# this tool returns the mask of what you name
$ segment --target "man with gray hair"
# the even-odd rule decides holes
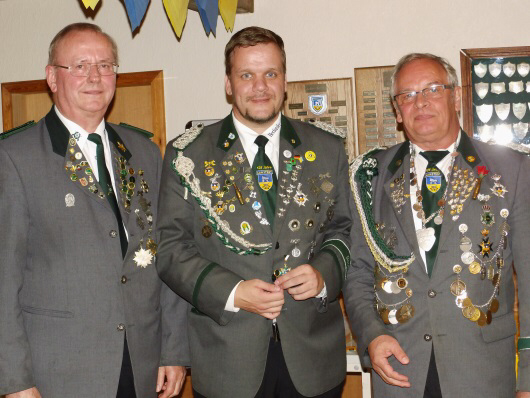
[[[118,63],[116,43],[96,25],[85,23],[68,25],[56,35],[50,46],[46,77],[55,104],[43,119],[0,135],[0,287],[0,395],[7,394],[7,398],[52,398],[59,397],[96,398],[172,397],[179,393],[189,359],[186,329],[186,303],[171,291],[158,277],[154,264],[156,249],[157,196],[161,169],[161,157],[158,149],[147,137],[151,133],[108,123],[103,118],[114,96]]]
[[[530,290],[519,289],[521,337],[519,341],[519,376],[516,387],[514,337],[516,330],[513,309],[514,300],[513,261],[521,285],[530,280],[528,237],[530,233],[530,159],[512,150],[472,140],[460,127],[458,116],[460,109],[461,93],[455,70],[446,60],[431,54],[408,54],[397,63],[392,76],[392,99],[398,122],[402,123],[409,140],[385,150],[373,150],[356,159],[352,165],[352,186],[357,207],[352,235],[367,237],[354,241],[352,264],[344,290],[346,306],[358,344],[358,350],[363,366],[374,368],[374,389],[376,397],[514,397],[530,397],[529,351],[530,345]]]

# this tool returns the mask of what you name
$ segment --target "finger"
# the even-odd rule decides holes
[[[277,313],[281,312],[282,306],[283,305],[278,305],[280,306],[276,306],[265,309],[267,310],[260,311],[261,314],[270,313]]]
[[[272,320],[278,317],[281,313],[281,312],[277,311],[279,312],[272,312],[259,314],[262,316],[267,319]]]
[[[165,377],[165,368],[161,367],[159,367],[158,372],[156,388],[156,391],[157,393],[161,391],[164,383]]]
[[[181,376],[179,378],[176,384],[174,392],[172,396],[177,396],[180,392],[182,388],[185,378],[186,373],[184,371]]]
[[[277,292],[281,290],[281,288],[275,284],[266,282],[258,279],[256,279],[254,285],[255,287],[268,292]]]
[[[408,364],[410,360],[404,351],[399,344],[391,346],[391,350],[392,354],[403,364]]]
[[[385,363],[380,365],[380,368],[387,378],[395,380],[399,382],[408,382],[408,377],[399,373],[393,369],[389,363],[385,358]]]
[[[167,379],[167,382],[165,386],[165,390],[162,394],[158,396],[161,398],[168,398],[174,395],[172,395],[172,394],[175,389],[176,381],[176,374],[171,373],[170,375],[168,371]]]

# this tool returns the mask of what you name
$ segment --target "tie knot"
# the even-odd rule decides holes
[[[443,158],[450,152],[446,150],[444,151],[424,151],[420,152],[420,156],[421,155],[428,161],[429,165],[435,165],[443,159]]]
[[[92,133],[88,135],[88,140],[96,144],[97,145],[102,145],[102,140],[100,135],[96,133]]]
[[[261,135],[260,135],[255,139],[254,143],[260,148],[265,148],[266,145],[269,140],[265,136]]]

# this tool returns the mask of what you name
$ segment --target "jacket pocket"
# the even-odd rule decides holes
[[[493,319],[492,323],[481,328],[483,339],[486,343],[494,342],[503,339],[514,336],[516,332],[516,325],[513,312],[511,312],[500,316]]]
[[[49,309],[39,308],[28,306],[22,305],[21,308],[24,312],[33,314],[53,317],[62,318],[73,318],[74,316],[73,312],[68,311],[64,311]]]

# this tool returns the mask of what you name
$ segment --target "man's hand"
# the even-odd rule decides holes
[[[6,395],[6,398],[42,398],[39,392],[36,387],[34,387],[29,389]]]
[[[163,366],[159,367],[157,381],[156,391],[159,398],[165,398],[174,397],[178,395],[183,385],[186,375],[186,368],[182,366]]]
[[[381,335],[372,340],[368,347],[368,351],[372,364],[373,368],[381,377],[385,382],[391,385],[395,385],[401,387],[410,387],[410,383],[407,376],[401,374],[395,371],[389,363],[387,358],[393,355],[403,364],[405,365],[409,363],[409,359],[396,339],[387,335]]]
[[[281,310],[284,303],[283,291],[279,286],[256,279],[251,279],[253,280],[244,281],[239,284],[235,292],[234,305],[246,311],[255,313],[269,319],[273,319],[279,316]]]
[[[295,300],[305,300],[316,296],[321,292],[324,287],[324,281],[320,272],[308,264],[304,264],[295,268],[278,278],[274,283],[287,291]]]
[[[530,398],[530,392],[526,392],[520,391],[516,393],[516,398]]]

